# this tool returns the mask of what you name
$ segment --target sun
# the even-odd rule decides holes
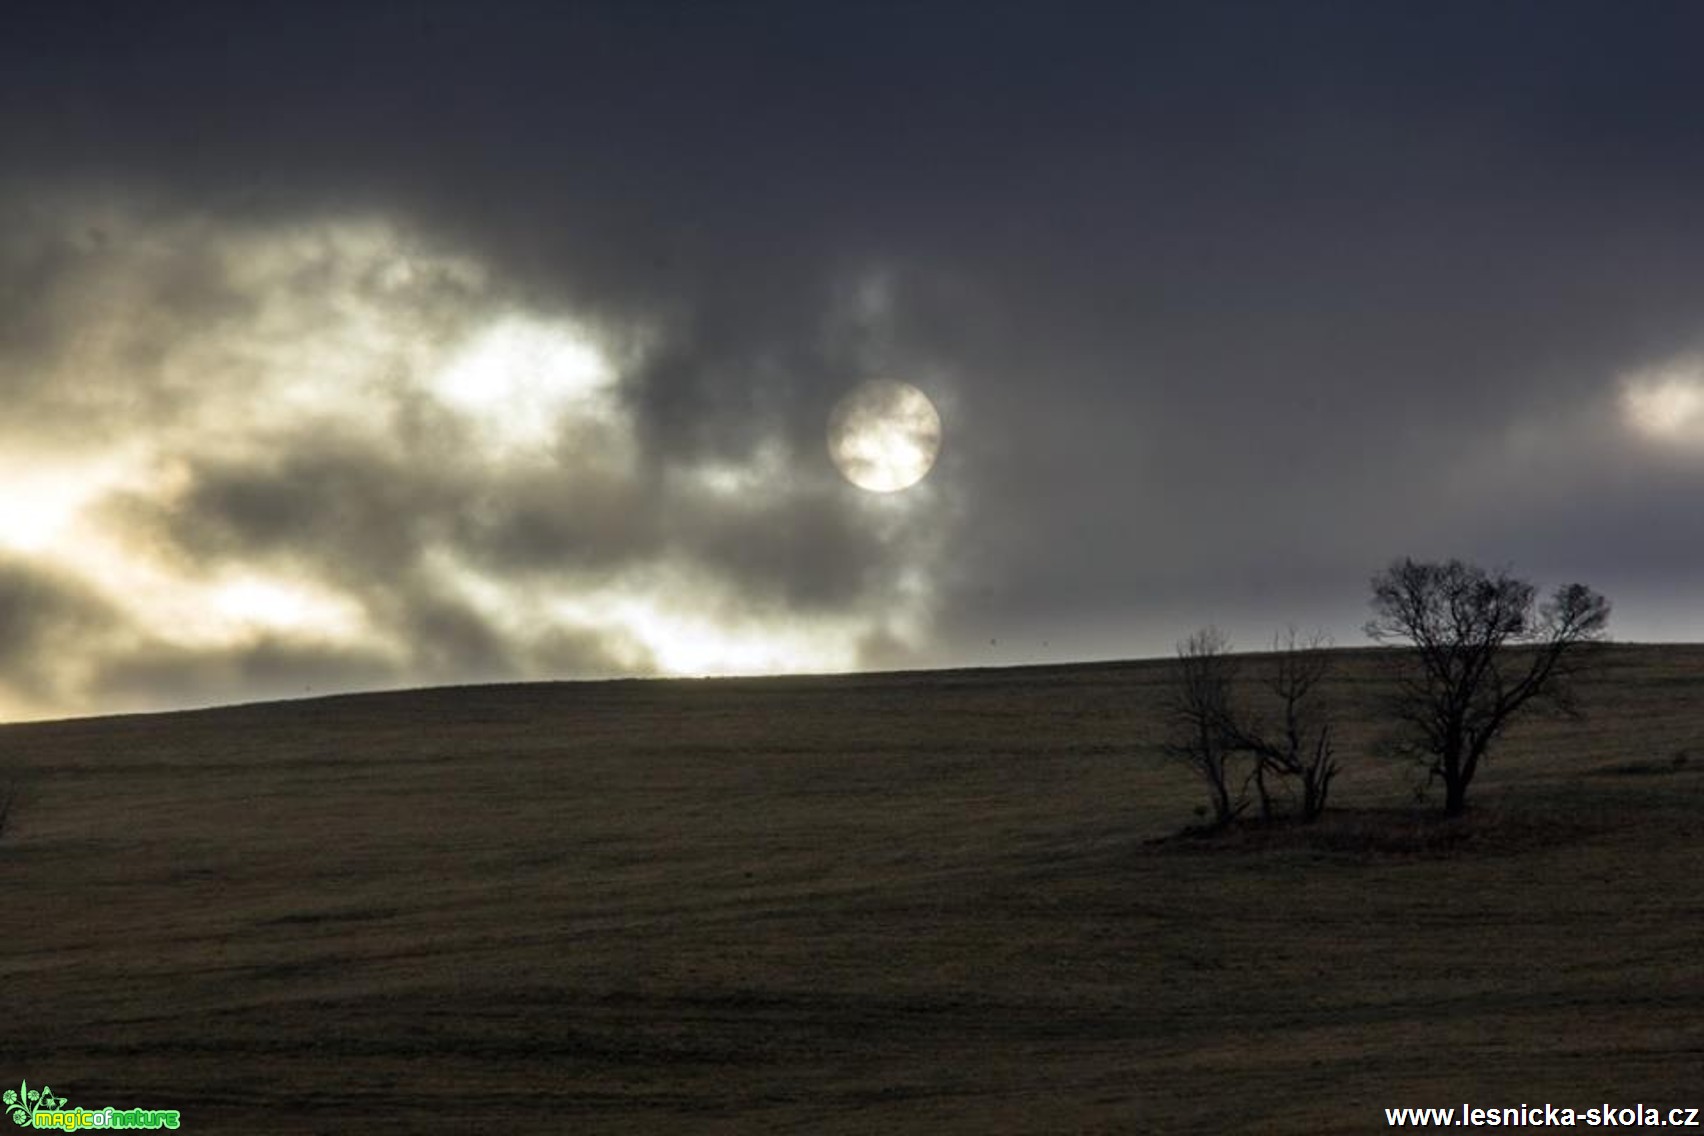
[[[938,457],[942,436],[942,421],[933,403],[916,386],[893,380],[872,380],[863,383],[841,399],[832,412],[828,427],[828,448],[833,461],[849,482],[868,491],[887,494],[917,485],[930,471]]]

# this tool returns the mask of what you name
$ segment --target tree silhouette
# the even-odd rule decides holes
[[[1321,632],[1302,639],[1292,626],[1284,636],[1275,638],[1269,669],[1262,682],[1279,708],[1275,723],[1234,711],[1226,716],[1231,748],[1251,754],[1256,762],[1253,775],[1264,819],[1273,816],[1267,776],[1297,780],[1301,788],[1300,817],[1305,823],[1317,819],[1326,806],[1331,784],[1338,773],[1332,716],[1321,695],[1321,686],[1331,671],[1330,640]]]
[[[1179,666],[1165,705],[1172,732],[1164,747],[1167,754],[1194,772],[1208,790],[1215,826],[1226,826],[1247,807],[1242,785],[1233,789],[1230,763],[1236,751],[1232,721],[1232,689],[1236,679],[1237,663],[1225,634],[1210,626],[1193,634],[1177,645]]]
[[[1576,647],[1604,636],[1611,605],[1600,595],[1580,583],[1564,585],[1534,611],[1535,586],[1502,570],[1493,573],[1461,561],[1418,562],[1405,557],[1372,579],[1374,618],[1365,625],[1366,635],[1381,643],[1396,641],[1412,644],[1396,694],[1396,712],[1433,776],[1445,782],[1445,815],[1458,815],[1465,810],[1467,790],[1493,742],[1515,716],[1539,699],[1571,713],[1577,710],[1568,680]]]

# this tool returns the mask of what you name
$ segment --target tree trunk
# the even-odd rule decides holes
[[[1226,827],[1232,819],[1233,813],[1228,789],[1222,777],[1212,784],[1216,823],[1217,827]]]
[[[1446,798],[1444,812],[1447,817],[1456,817],[1462,815],[1465,811],[1466,804],[1465,800],[1467,786],[1465,778],[1458,776],[1446,776]]]
[[[1464,759],[1465,742],[1452,737],[1437,771],[1442,775],[1446,790],[1445,815],[1449,817],[1460,816],[1465,810],[1465,798],[1468,785],[1472,777],[1473,765]]]
[[[1302,819],[1305,824],[1316,821],[1323,810],[1323,787],[1319,782],[1318,776],[1311,770],[1303,773],[1303,796]]]

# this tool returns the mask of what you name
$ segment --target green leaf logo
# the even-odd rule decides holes
[[[14,1123],[20,1126],[30,1126],[33,1122],[33,1113],[38,1111],[63,1109],[67,1103],[67,1098],[56,1096],[49,1086],[43,1085],[39,1091],[28,1088],[27,1081],[21,1081],[17,1090],[6,1090],[0,1098]]]

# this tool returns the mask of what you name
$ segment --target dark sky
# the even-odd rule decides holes
[[[0,58],[0,710],[18,717],[447,681],[974,664],[1159,654],[1211,621],[1251,649],[1291,622],[1358,644],[1371,574],[1395,557],[1467,557],[1555,584],[1578,578],[1611,597],[1619,638],[1704,639],[1704,66],[1704,7],[1692,4],[627,3],[8,5]],[[916,488],[871,495],[838,476],[823,438],[835,402],[867,379],[902,379],[928,394],[944,421],[941,460]]]

